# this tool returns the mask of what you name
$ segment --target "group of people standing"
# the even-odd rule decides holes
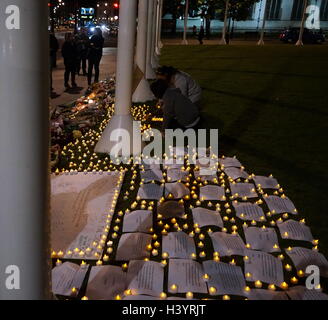
[[[79,75],[87,76],[89,87],[92,83],[93,70],[95,72],[94,77],[94,81],[95,83],[99,82],[100,64],[103,53],[104,40],[101,28],[95,28],[94,34],[89,38],[87,28],[81,28],[81,30],[74,35],[73,33],[65,33],[65,41],[62,47],[61,51],[64,61],[65,68],[64,83],[66,90],[68,89],[77,87],[76,78],[76,74]],[[55,47],[55,40],[53,34],[50,38],[50,49],[51,47],[50,58],[51,68],[55,67],[56,58],[53,58],[58,48],[58,43]],[[88,61],[88,67],[86,66]]]

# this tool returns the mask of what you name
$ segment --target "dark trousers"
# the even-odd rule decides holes
[[[95,77],[94,82],[99,82],[99,75],[100,71],[99,68],[100,62],[102,57],[100,56],[94,56],[96,57],[89,58],[88,63],[89,63],[88,68],[88,85],[91,85],[92,81],[92,74],[94,68],[95,70]]]
[[[77,72],[79,75],[82,67],[83,76],[84,75],[88,74],[87,73],[87,62],[86,64],[87,59],[85,55],[83,55],[79,57],[77,67]]]
[[[71,82],[73,86],[75,85],[75,81],[76,67],[74,64],[65,64],[65,71],[64,76],[65,86],[67,86],[68,85],[70,76],[71,76]]]

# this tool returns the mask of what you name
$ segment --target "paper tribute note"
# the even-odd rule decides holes
[[[100,241],[103,236],[109,209],[115,204],[122,185],[124,174],[117,172],[110,172],[106,173],[88,174],[81,173],[70,175],[63,174],[57,175],[53,175],[51,179],[51,250],[57,253],[61,252],[60,258],[98,260],[103,251],[92,244]]]
[[[223,228],[223,221],[219,212],[218,211],[210,210],[203,208],[200,207],[192,209],[192,212],[194,223],[198,223],[199,227],[210,226],[216,226],[222,228]]]
[[[241,168],[242,166],[242,165],[239,161],[239,160],[235,158],[231,158],[227,157],[225,158],[219,159],[219,163],[226,168],[229,167],[234,167]]]
[[[288,213],[297,214],[297,212],[295,207],[291,200],[286,197],[287,198],[282,198],[278,196],[269,196],[264,198],[265,201],[271,213],[277,213],[275,214],[284,213]]]
[[[150,257],[150,253],[151,252],[147,251],[147,247],[152,241],[152,236],[148,234],[140,233],[126,233],[121,236],[118,247],[116,255],[116,261],[125,261],[142,259]]]
[[[188,188],[181,183],[179,182],[175,182],[177,183],[166,183],[165,186],[165,194],[166,198],[169,194],[172,194],[174,199],[179,199],[184,197],[190,194],[190,192]]]
[[[128,289],[130,289],[133,295],[148,295],[156,297],[159,297],[163,291],[164,279],[164,270],[160,263],[152,261],[144,261],[137,260],[133,261],[130,261],[127,275],[128,281]]]
[[[245,197],[250,198],[254,198],[258,197],[258,195],[255,190],[255,186],[251,183],[230,183],[231,194],[239,198]]]
[[[111,266],[96,266],[92,267],[89,278],[87,287],[86,296],[91,300],[113,300],[118,295],[122,295],[127,287],[127,273],[123,271],[121,267],[117,266]]]
[[[246,284],[244,276],[241,267],[228,264],[220,262],[210,261],[205,261],[203,264],[204,272],[209,275],[208,287],[213,287],[217,290],[216,295],[224,295],[226,294],[231,295],[245,296],[245,290]]]
[[[168,291],[171,293],[184,293],[188,292],[201,293],[208,293],[206,284],[203,279],[204,272],[201,264],[195,261],[188,259],[170,259],[169,262],[168,287]]]
[[[209,181],[217,183],[218,175],[217,177],[216,171],[214,174],[213,171],[206,169],[204,169],[200,171],[194,171],[195,178],[198,179],[199,179],[204,182],[205,181]]]
[[[313,289],[314,290],[309,290],[305,287],[301,286],[291,287],[286,293],[289,296],[291,300],[328,300],[328,295],[323,293],[319,290]]]
[[[182,181],[186,181],[187,178],[189,174],[189,172],[181,170],[182,169],[178,169],[172,168],[174,169],[168,169],[167,172],[167,177],[169,182]]]
[[[185,213],[185,209],[183,204],[178,202],[179,201],[166,201],[158,205],[157,212],[157,214],[160,214],[164,219],[173,218],[182,218],[182,217]],[[158,218],[159,220],[163,218]]]
[[[158,200],[163,196],[164,188],[165,187],[156,184],[150,183],[152,184],[145,184],[141,186],[138,192],[138,198],[148,200]]]
[[[255,281],[259,280],[262,282],[269,284],[274,284],[280,286],[284,280],[283,270],[282,263],[279,259],[268,253],[257,251],[251,250],[247,250],[246,254],[249,258],[248,262],[245,262],[245,271],[246,277],[249,272],[251,276],[246,278],[249,281]]]
[[[261,207],[255,204],[250,203],[234,202],[233,201],[233,205],[235,209],[236,213],[237,216],[241,219],[247,221],[247,220],[264,221],[266,220],[264,212]]]
[[[152,211],[144,210],[136,210],[138,211],[133,211],[125,215],[124,219],[123,228],[123,233],[138,232],[148,233],[151,231],[149,231],[153,226],[153,215]]]
[[[245,171],[238,168],[230,167],[226,168],[225,167],[224,171],[228,177],[234,180],[241,178],[247,179],[249,176],[249,174]]]
[[[278,181],[274,178],[262,176],[255,176],[253,179],[257,187],[261,187],[263,189],[279,189],[279,185]]]
[[[305,272],[306,268],[311,265],[314,265],[319,267],[320,271],[320,276],[324,277],[328,277],[328,262],[324,255],[320,253],[310,249],[299,247],[293,247],[292,250],[287,250],[286,252],[293,262],[295,266],[298,270],[302,270]]]
[[[200,190],[200,199],[203,200],[208,200],[217,201],[225,199],[225,191],[223,187],[216,186],[210,185],[206,185],[208,186],[201,187]]]
[[[226,256],[239,255],[244,256],[244,253],[246,249],[245,244],[239,234],[229,234],[222,232],[216,232],[210,235],[210,236],[213,243],[214,250],[218,252],[222,256]]]
[[[251,245],[251,249],[258,250],[266,252],[274,252],[281,251],[279,250],[281,249],[273,247],[278,245],[278,240],[276,232],[274,228],[266,228],[266,229],[254,227],[249,227],[244,229],[244,233],[246,238],[246,242]]]
[[[52,291],[55,295],[70,296],[76,296],[78,293],[82,285],[88,270],[88,266],[80,266],[76,264],[68,262],[66,262],[61,265],[55,267],[52,271]],[[71,289],[76,288],[76,293]]]
[[[196,254],[196,249],[194,239],[189,237],[186,233],[182,232],[173,232],[168,234],[168,235],[163,237],[162,244],[162,252],[164,252],[168,253],[169,257],[170,258],[172,258],[189,259],[193,253]]]
[[[306,241],[312,242],[313,241],[313,237],[309,227],[304,224],[294,220],[288,220],[282,223],[278,223],[277,225],[280,231],[282,239],[288,239]]]
[[[160,164],[152,163],[153,164],[142,163],[141,167],[140,165],[141,169],[143,169],[145,171],[150,170],[154,170],[156,172],[161,171],[161,169]]]
[[[163,178],[163,174],[161,170],[156,169],[152,169],[152,170],[141,171],[140,173],[141,177],[141,182],[142,180],[145,184],[146,183],[153,181],[161,181]]]
[[[278,292],[269,290],[261,289],[253,289],[248,293],[247,298],[250,300],[288,300],[288,298],[285,292]]]

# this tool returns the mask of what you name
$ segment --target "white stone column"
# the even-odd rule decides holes
[[[304,4],[303,13],[300,29],[298,42],[297,40],[296,45],[297,46],[303,46],[303,43],[302,38],[303,40],[304,27],[306,18],[306,14],[308,2],[308,0],[305,0]]]
[[[154,6],[154,0],[150,0],[148,4],[148,20],[147,41],[147,45],[146,66],[146,79],[151,80],[155,79],[156,77],[152,64],[153,54],[153,38],[154,28],[153,24]]]
[[[137,0],[120,0],[120,16],[118,40],[117,65],[116,70],[116,82],[115,105],[115,113],[108,125],[105,129],[100,139],[95,148],[95,152],[100,153],[107,153],[111,155],[116,155],[112,148],[117,145],[119,138],[125,137],[127,132],[130,136],[130,147],[123,151],[121,155],[124,157],[130,156],[131,154],[136,155],[140,154],[140,150],[134,150],[133,143],[133,137],[136,133],[133,126],[133,119],[131,115],[130,108],[132,104],[132,88],[133,76],[134,58],[136,23]]]
[[[132,102],[144,102],[156,99],[150,89],[150,86],[145,76],[146,70],[147,43],[147,32],[148,10],[148,0],[139,0],[138,17],[137,41],[136,52],[136,65],[144,75],[141,81],[135,91],[132,98]]]
[[[226,0],[225,15],[224,20],[224,24],[222,32],[222,38],[220,42],[221,45],[225,45],[227,44],[226,39],[227,24],[228,20],[228,14],[229,4],[229,0]]]
[[[48,31],[48,1],[32,0],[0,0],[0,151],[0,299],[22,300],[20,299],[37,300],[50,298],[50,274],[51,266],[49,240],[50,233],[49,218],[49,38]]]
[[[162,49],[163,48],[163,44],[161,39],[162,29],[163,13],[163,1],[165,0],[160,0],[160,10],[159,19],[158,36],[158,45],[159,49]]]
[[[264,45],[264,39],[265,27],[267,15],[268,0],[263,0],[264,2],[264,12],[262,14],[262,25],[260,38],[257,44],[258,45]]]
[[[156,48],[157,44],[156,45],[157,35],[157,30],[158,24],[157,26],[158,17],[157,19],[159,12],[158,13],[159,4],[159,0],[153,0],[154,2],[154,7],[152,25],[152,38],[151,47],[152,45],[151,53],[152,51],[151,60],[151,64],[153,68],[153,69],[157,69],[159,66],[159,58],[156,52]]]
[[[184,28],[182,44],[187,45],[188,45],[187,36],[188,21],[189,13],[189,0],[185,0],[185,9],[184,24]]]

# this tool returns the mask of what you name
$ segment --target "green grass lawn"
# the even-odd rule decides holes
[[[299,48],[294,46],[284,45],[257,47],[258,46],[167,46],[162,51],[161,64],[172,65],[191,74],[200,84],[204,91],[204,117],[209,128],[219,128],[221,136],[220,146],[225,155],[236,155],[250,173],[265,175],[273,174],[286,191],[286,195],[290,197],[311,228],[314,237],[320,239],[319,249],[328,257],[327,164],[327,151],[328,81],[328,46],[307,46]]]

